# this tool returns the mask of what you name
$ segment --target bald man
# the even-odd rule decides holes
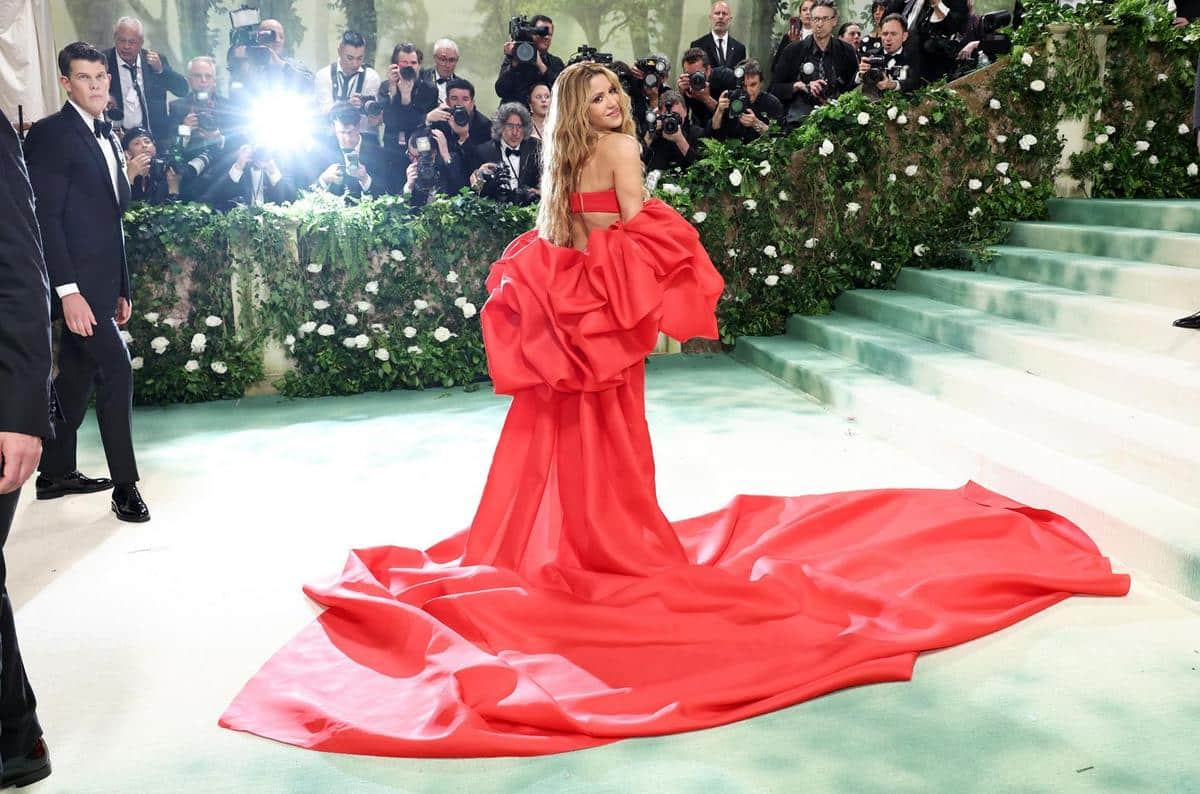
[[[722,0],[718,0],[712,6],[709,17],[710,25],[710,33],[691,42],[690,48],[699,48],[705,51],[713,68],[724,66],[732,68],[748,57],[745,45],[732,37],[729,32],[733,17],[730,5]]]

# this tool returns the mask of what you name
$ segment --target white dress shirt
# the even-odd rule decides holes
[[[123,158],[119,159],[117,154],[109,141],[97,140],[98,145],[108,167],[114,194],[119,199],[118,170],[124,167]],[[103,120],[89,113],[73,101],[69,99],[69,103],[80,116],[89,130],[94,130],[94,122]],[[60,285],[55,285],[55,291],[60,299],[80,291],[76,282],[71,282]]]
[[[128,130],[144,126],[146,120],[142,118],[142,111],[138,95],[139,88],[144,95],[144,81],[143,77],[145,65],[143,57],[139,54],[136,64],[136,83],[132,76],[129,66],[120,56],[116,56],[122,89],[122,100],[124,115],[121,125],[123,129]]]
[[[718,65],[727,65],[729,54],[729,49],[728,34],[720,36],[714,32],[710,32],[715,42],[718,54],[721,59],[721,64],[713,64],[714,67]]]

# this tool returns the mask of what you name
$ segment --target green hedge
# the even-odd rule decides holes
[[[1098,129],[1110,124],[1109,143],[1072,159],[1072,174],[1094,180],[1097,195],[1200,196],[1200,180],[1187,174],[1196,150],[1177,129],[1183,121],[1184,65],[1194,61],[1200,25],[1176,31],[1154,0],[1126,0],[1112,7],[1087,2],[1073,9],[1038,0],[1029,6],[1012,55],[952,89],[944,86],[872,103],[856,92],[817,112],[797,131],[748,144],[705,142],[705,156],[686,173],[657,176],[657,193],[691,219],[728,285],[717,309],[722,341],[731,345],[740,336],[779,333],[790,313],[825,313],[840,292],[858,286],[889,287],[902,266],[959,267],[1004,236],[1004,221],[1042,216],[1062,150],[1055,129],[1061,117],[1090,118],[1101,111]],[[533,225],[533,209],[504,206],[464,193],[415,210],[393,196],[348,205],[328,196],[308,196],[291,206],[239,209],[222,216],[195,205],[135,208],[125,221],[134,285],[134,319],[130,324],[137,402],[152,404],[236,397],[261,378],[264,344],[282,345],[295,367],[275,384],[285,396],[312,396],[475,383],[487,376],[478,320],[488,268],[510,240]],[[1109,79],[1102,84],[1090,33],[1114,19],[1120,25],[1108,43]],[[1146,153],[1136,150],[1147,120],[1155,120]],[[1152,72],[1126,80],[1135,58],[1144,72],[1148,54]],[[1052,45],[1046,33],[1054,22],[1067,25]]]

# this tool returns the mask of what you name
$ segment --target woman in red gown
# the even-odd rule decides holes
[[[1074,594],[1123,595],[1130,586],[1079,528],[1056,514],[1024,506],[971,483],[957,490],[884,490],[795,497],[739,496],[718,512],[671,523],[656,502],[653,456],[644,413],[644,360],[662,330],[676,339],[718,336],[713,312],[724,285],[690,225],[665,203],[646,198],[629,105],[613,72],[583,62],[565,69],[555,85],[547,124],[542,202],[536,228],[513,241],[491,270],[482,324],[494,389],[513,398],[472,526],[427,550],[387,547],[355,550],[340,577],[305,591],[327,610],[264,665],[220,718],[223,726],[318,750],[396,756],[534,755],[584,748],[626,737],[678,732],[728,723],[856,684],[909,679],[917,654],[996,631]]]

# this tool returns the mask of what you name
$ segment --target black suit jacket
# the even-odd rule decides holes
[[[815,63],[823,57],[813,37],[809,36],[786,46],[773,75],[770,92],[780,99],[786,109],[795,98],[794,83],[800,81],[807,83],[817,79],[817,73],[806,74],[803,70],[804,63]],[[859,62],[856,50],[846,42],[834,37],[828,44],[833,66],[833,74],[826,74],[827,84],[825,95],[827,99],[834,98],[854,87],[854,78],[858,74]]]
[[[506,57],[502,63],[494,87],[501,104],[512,102],[518,102],[527,106],[529,94],[535,84],[542,83],[552,86],[561,72],[566,68],[562,59],[547,51],[542,57],[548,71],[541,73],[533,63],[521,63],[514,66],[512,57]]]
[[[114,192],[112,180],[100,147],[109,143],[96,138],[77,111],[68,103],[62,110],[35,123],[28,133],[25,149],[30,179],[36,199],[37,217],[41,229],[45,259],[51,288],[75,282],[98,320],[115,316],[117,298],[130,296],[122,223],[122,216],[129,204],[129,193],[122,162],[118,158],[118,178],[123,187],[121,200]],[[55,293],[51,304],[56,315],[62,309]]]
[[[388,157],[378,143],[373,138],[363,135],[359,149],[360,162],[372,179],[369,190],[364,191],[359,180],[347,176],[342,182],[335,183],[328,188],[329,192],[335,195],[347,195],[359,197],[364,194],[377,196],[392,192],[394,181]],[[330,165],[344,162],[343,154],[336,141],[326,143],[317,161],[321,172]]]
[[[185,96],[189,91],[187,80],[184,76],[172,70],[165,55],[159,55],[163,68],[161,73],[157,73],[145,63],[146,50],[142,49],[142,62],[144,66],[143,82],[145,99],[148,106],[150,127],[160,146],[173,140],[175,131],[170,128],[166,95],[168,91],[178,97]],[[120,66],[120,60],[114,47],[105,50],[110,76],[110,95],[119,106],[123,106],[123,81],[129,74],[128,70]]]
[[[541,169],[541,142],[532,138],[526,138],[519,148],[518,182],[521,186],[536,189],[540,187]],[[504,161],[501,155],[501,142],[493,140],[475,147],[472,159],[468,161],[468,170],[472,172],[485,163],[499,163]]]
[[[4,307],[0,327],[0,432],[12,432],[47,438],[52,436],[50,412],[51,354],[49,287],[32,193],[16,131],[0,109],[0,217],[6,219],[0,225],[0,306]]]
[[[689,47],[702,49],[707,53],[712,67],[725,66],[732,68],[747,58],[747,51],[745,45],[727,34],[726,50],[726,56],[724,60],[719,59],[715,38],[710,33],[691,42]]]
[[[253,192],[251,168],[248,164],[243,171],[239,181],[235,182],[231,179],[230,170],[236,159],[236,151],[231,153],[225,160],[218,164],[205,197],[205,201],[219,211],[227,211],[239,205],[251,205]],[[298,197],[294,179],[281,167],[282,177],[279,182],[273,185],[264,173],[262,186],[264,202],[277,204],[294,201]]]

